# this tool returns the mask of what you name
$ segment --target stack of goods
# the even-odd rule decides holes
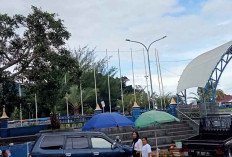
[[[180,157],[183,156],[183,153],[181,152],[182,148],[182,143],[180,142],[176,142],[174,143],[173,141],[171,145],[170,143],[170,149],[169,150],[170,156],[176,157]]]
[[[181,153],[179,149],[171,149],[173,150],[169,150],[170,155],[168,156],[173,157],[182,157],[183,156],[182,151]]]

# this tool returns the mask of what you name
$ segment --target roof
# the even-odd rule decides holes
[[[172,98],[171,101],[170,105],[174,105],[177,104],[174,98]]]
[[[133,109],[134,108],[139,108],[139,107],[136,101],[134,101]]]
[[[100,104],[96,104],[96,106],[95,110],[99,110],[97,111],[102,110],[99,105]]]
[[[179,80],[177,88],[177,93],[181,93],[180,92],[185,90],[186,89],[194,87],[205,87],[206,84],[212,72],[217,64],[220,60],[220,59],[227,50],[232,44],[232,41],[230,41],[214,49],[200,55],[190,62],[184,70]]]
[[[223,97],[216,98],[216,102],[218,103],[222,102],[221,103],[231,102],[232,100],[232,95],[226,95]]]
[[[75,131],[56,131],[58,132],[54,132],[42,133],[42,135],[103,135],[105,134],[101,132],[87,131],[83,132]]]

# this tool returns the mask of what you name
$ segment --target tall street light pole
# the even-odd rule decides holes
[[[147,53],[148,61],[149,75],[150,79],[151,91],[151,97],[153,94],[153,90],[152,79],[151,74],[150,61],[149,50],[152,44],[167,37],[168,36],[165,36],[152,42],[150,44],[148,47],[144,44],[138,41],[134,41],[129,39],[125,39],[127,40],[125,41],[132,42],[140,44],[146,49]],[[155,105],[153,97],[152,98],[153,107],[154,109]]]
[[[38,124],[38,111],[37,98],[37,94],[35,92],[35,105],[36,115],[35,113],[36,117],[36,124]]]
[[[149,89],[148,84],[148,80],[147,71],[145,58],[144,48],[143,50],[143,56],[144,60],[145,74],[146,83],[147,93],[148,99],[149,109],[150,111],[150,105],[151,107],[150,103],[150,98],[149,91],[148,87]]]
[[[20,122],[22,128],[22,106],[20,101]],[[22,93],[21,88],[21,84],[19,82],[19,96],[21,99]]]
[[[94,79],[95,91],[95,95],[96,103],[96,107],[98,105],[97,98],[97,90],[96,77],[96,67],[95,64],[93,69],[94,71]]]
[[[135,100],[134,101],[136,102],[136,89],[134,75],[134,68],[133,57],[133,53],[131,48],[131,55],[132,69],[133,82],[134,90],[134,98]]]
[[[118,50],[118,54],[119,68],[120,75],[121,89],[121,98],[123,110],[123,115],[125,115],[124,110],[124,103],[123,90],[123,84],[121,70],[121,66],[120,55],[119,48]]]
[[[66,106],[67,118],[68,116],[69,117],[69,111],[69,107],[68,98],[66,98]],[[67,77],[65,73],[65,85],[67,85]],[[68,120],[69,122],[69,120],[70,119],[68,117]],[[66,95],[67,97],[67,93],[66,91]]]
[[[109,64],[109,59],[107,49],[106,50],[107,64],[108,80],[108,92],[109,96],[108,94],[109,98],[109,102],[110,114],[111,112],[111,97],[110,84],[110,76],[108,64]]]

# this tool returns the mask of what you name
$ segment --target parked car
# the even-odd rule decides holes
[[[213,115],[208,115],[202,118],[200,122],[199,133],[199,135],[197,135],[188,139],[182,141],[182,146],[184,151],[186,155],[191,156],[201,156],[220,157],[218,156],[225,157],[232,157],[232,130],[231,115],[227,114],[215,114]]]
[[[111,139],[103,133],[99,132],[57,132],[53,133],[47,133],[41,134],[41,135],[35,143],[32,149],[29,157],[120,157],[130,157],[132,154],[132,148],[128,146],[116,143]]]

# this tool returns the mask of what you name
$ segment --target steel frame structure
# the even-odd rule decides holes
[[[204,104],[205,100],[207,93],[210,99],[210,102],[215,102],[216,90],[219,82],[222,75],[222,74],[230,61],[231,61],[232,57],[232,46],[230,46],[227,50],[222,56],[215,66],[214,70],[212,71],[210,76],[205,86],[203,94],[203,102]],[[212,94],[213,95],[208,94],[211,92],[210,90],[212,90]],[[210,85],[212,89],[210,89],[209,88]]]
[[[177,94],[177,105],[179,105],[180,102],[181,101],[183,100],[183,103],[184,105],[187,105],[187,97],[186,96],[188,95],[186,94],[186,89],[180,93],[181,93]],[[183,99],[184,99],[184,100]]]
[[[219,82],[222,75],[222,74],[230,61],[231,61],[232,57],[232,44],[227,50],[221,57],[215,66],[215,67],[211,73],[209,78],[204,88],[203,97],[202,103],[204,103],[207,95],[209,96],[210,100],[209,102],[215,102],[215,99],[217,87]],[[186,89],[180,93],[177,94],[177,105],[179,105],[180,99],[183,100],[184,98],[184,104],[187,104]],[[209,86],[211,86],[211,89],[209,89]],[[212,92],[211,96],[210,93],[210,92]]]

